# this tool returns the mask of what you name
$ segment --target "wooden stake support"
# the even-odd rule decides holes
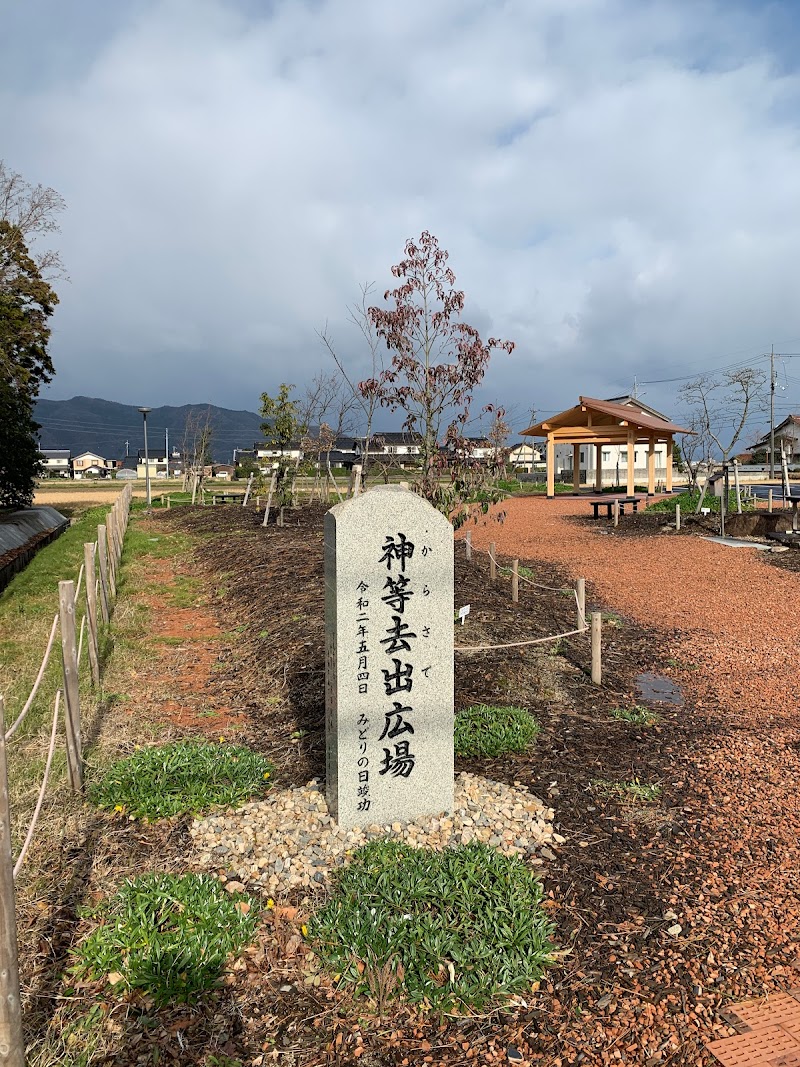
[[[470,562],[472,558],[472,535],[471,531],[467,531],[465,537],[465,559]]]
[[[512,602],[517,603],[519,600],[519,560],[515,558],[512,562],[511,589],[512,593]]]
[[[110,618],[110,601],[108,577],[106,528],[103,524],[98,527],[98,556],[100,576],[101,606],[104,625],[108,625]]]
[[[94,559],[95,549],[94,543],[84,543],[84,566],[86,593],[86,603],[87,607],[86,616],[89,634],[89,642],[88,647],[91,672],[94,687],[99,689],[100,681],[98,632],[97,623],[96,580]]]
[[[494,581],[496,578],[496,545],[493,541],[489,546],[490,581]]]
[[[83,770],[80,731],[80,709],[75,617],[74,583],[69,580],[59,582],[59,607],[65,701],[65,726],[68,769],[71,788],[77,793],[83,790]]]
[[[602,616],[600,612],[592,612],[591,617],[591,679],[592,683],[599,686],[602,680]]]
[[[577,620],[577,628],[582,631],[587,628],[586,613],[585,588],[585,578],[578,578],[576,582]]]
[[[676,504],[676,509],[675,513],[676,521],[676,532],[679,532],[681,528],[681,513],[680,504]]]

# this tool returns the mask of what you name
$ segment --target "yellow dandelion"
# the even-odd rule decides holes
[[[264,780],[266,780],[270,778],[270,774],[269,772],[265,772],[263,776]]]
[[[274,909],[275,905],[274,899],[270,898],[269,898],[266,904],[266,908],[269,910]]]
[[[114,808],[115,813],[116,812],[120,812],[120,813],[124,811],[124,806],[120,804],[117,804]]]
[[[301,932],[304,937],[306,937],[308,933],[308,929],[306,924],[302,924],[301,928]]]
[[[220,736],[219,738],[219,742],[220,744],[224,743],[225,739],[224,736]]]

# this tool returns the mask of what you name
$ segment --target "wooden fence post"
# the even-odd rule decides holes
[[[600,685],[602,678],[602,616],[600,612],[592,612],[591,617],[591,680],[593,684]]]
[[[512,593],[512,602],[517,603],[519,599],[519,560],[515,558],[512,562],[511,589]]]
[[[585,578],[578,578],[576,583],[577,619],[577,628],[582,631],[587,628],[586,613],[585,588]]]
[[[767,506],[768,513],[773,513],[773,489],[769,487],[768,492],[768,508]]]
[[[496,578],[496,545],[493,541],[489,546],[490,581],[494,581]]]
[[[83,785],[83,772],[80,729],[79,681],[78,672],[75,619],[74,583],[70,580],[59,582],[59,607],[65,701],[65,726],[67,755],[70,784],[74,792],[81,792]]]
[[[5,733],[4,701],[0,695],[0,1062],[7,1067],[25,1067],[25,1050],[21,1018],[17,933],[13,873],[13,863]]]
[[[94,561],[95,547],[94,543],[84,543],[84,560],[87,610],[86,614],[89,633],[89,657],[93,683],[96,689],[100,684],[99,661],[99,650],[97,624],[96,582]]]
[[[681,528],[681,515],[680,504],[676,504],[675,517],[676,515],[676,532],[679,532]]]
[[[467,561],[471,561],[472,557],[472,535],[471,531],[467,531],[465,537],[465,557]]]
[[[110,618],[110,598],[108,578],[106,526],[102,525],[98,525],[98,555],[100,576],[101,606],[104,625],[108,625]]]
[[[619,522],[619,517],[620,511],[619,500],[615,498],[613,502],[613,526],[618,528]]]

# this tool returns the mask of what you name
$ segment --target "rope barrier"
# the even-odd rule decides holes
[[[5,735],[5,740],[8,742],[21,724],[28,712],[34,700],[46,668],[52,648],[59,620],[59,616],[57,613],[54,618],[48,642],[40,668],[36,678],[31,692],[20,714]]]
[[[57,737],[57,730],[61,690],[56,690],[55,707],[49,747],[42,783],[30,826],[18,858],[13,870],[13,877],[16,878],[25,858],[37,824],[47,785]]]
[[[543,643],[579,634],[584,634],[589,631],[586,629],[574,630],[542,638],[497,645],[465,646],[455,646],[454,652],[478,652],[527,646]]]
[[[572,588],[567,586],[553,587],[536,582],[519,573],[519,580],[527,583],[532,586],[554,592],[564,592]],[[472,551],[489,556],[489,552],[472,545]],[[507,567],[499,565],[499,570],[509,569]]]

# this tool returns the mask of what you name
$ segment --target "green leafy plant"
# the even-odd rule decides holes
[[[636,705],[632,707],[618,707],[611,709],[611,715],[615,719],[637,725],[651,725],[658,721],[658,716],[655,712],[648,708],[640,705]]]
[[[105,978],[115,991],[123,993],[138,990],[152,997],[157,1005],[163,1005],[173,1001],[190,1002],[218,983],[226,957],[249,941],[256,925],[257,912],[251,899],[243,894],[228,894],[217,880],[207,875],[150,873],[124,882],[118,893],[102,904],[95,914],[100,924],[77,948],[77,962],[72,971],[79,977],[95,980]]]
[[[356,852],[351,863],[338,873],[331,899],[310,919],[309,934],[320,957],[360,994],[374,995],[377,982],[384,996],[402,992],[408,999],[444,1009],[482,1006],[528,990],[538,980],[552,959],[554,926],[542,908],[542,884],[518,857],[506,856],[479,842],[438,852],[385,840],[371,842]]]
[[[477,756],[492,757],[511,752],[525,752],[541,730],[539,724],[526,710],[514,707],[497,707],[479,704],[458,712],[455,717],[454,744],[456,754],[463,756]]]
[[[152,820],[189,813],[196,814],[216,805],[235,805],[263,792],[268,786],[273,770],[272,763],[245,746],[190,740],[164,745],[144,747],[109,767],[100,781],[89,788],[90,800],[101,808],[112,809],[137,818]]]
[[[602,779],[593,780],[593,785],[600,794],[607,796],[614,796],[623,799],[651,802],[659,799],[662,793],[662,789],[658,784],[643,783],[637,777],[628,781],[617,781]]]

